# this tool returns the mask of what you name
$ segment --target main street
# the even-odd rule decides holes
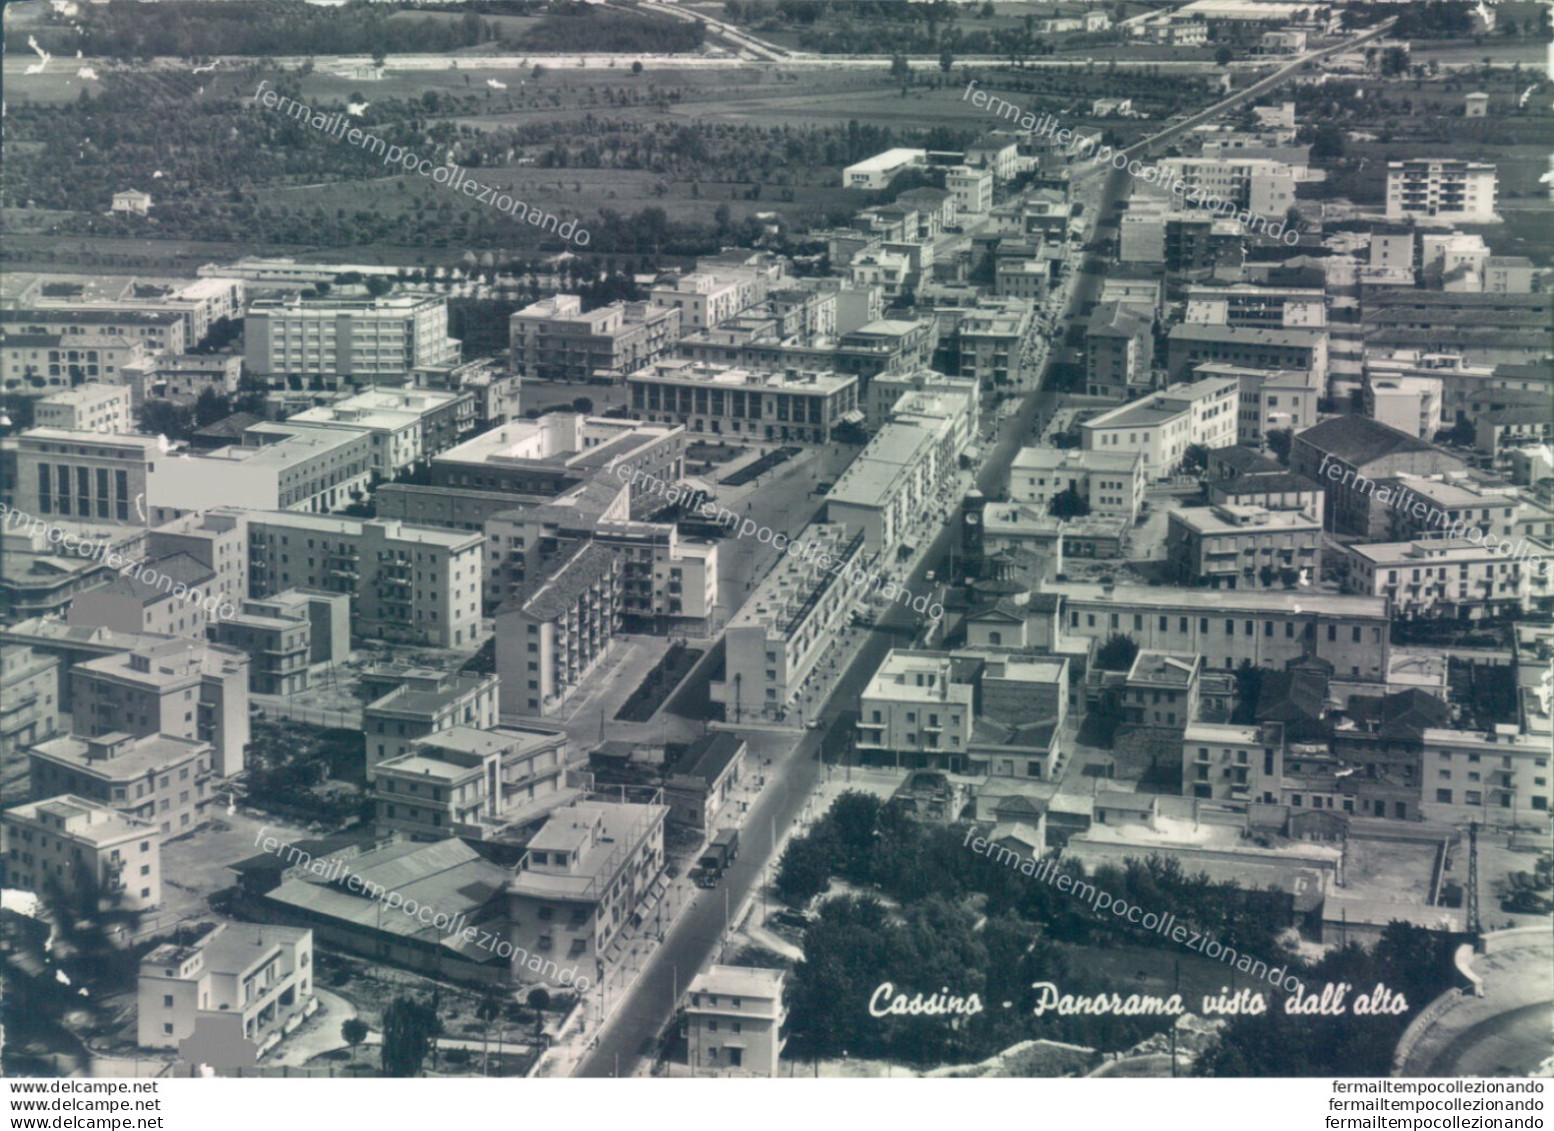
[[[574,1075],[584,1076],[630,1075],[655,1049],[656,1038],[670,1022],[685,984],[713,957],[729,929],[729,918],[756,890],[783,834],[795,821],[820,774],[821,737],[837,725],[850,725],[852,706],[887,652],[905,638],[901,630],[918,628],[918,614],[893,602],[847,667],[841,673],[820,715],[821,729],[806,732],[772,770],[773,782],[751,807],[741,853],[716,889],[702,892],[647,964],[644,973],[603,1029],[596,1047]],[[1047,373],[1069,326],[1095,303],[1104,280],[1104,261],[1081,250],[1075,257],[1080,264],[1068,280],[1069,292],[1040,376],[1015,413],[1004,420],[975,480],[980,491],[992,497],[1004,489],[1013,459],[1028,442],[1035,424],[1051,416],[1059,394],[1045,388]],[[1128,181],[1127,173],[1108,168],[1077,177],[1076,195],[1082,199],[1087,215],[1087,246],[1096,246]],[[1324,51],[1305,56],[1251,87],[1136,144],[1129,152],[1142,153],[1291,77]],[[925,574],[932,569],[942,578],[952,538],[958,537],[958,521],[943,525],[907,581],[911,592],[926,592]],[[1372,30],[1329,50],[1352,48],[1385,29]]]

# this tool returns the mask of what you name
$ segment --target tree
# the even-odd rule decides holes
[[[1233,57],[1233,50],[1228,46],[1222,45],[1216,50],[1214,59],[1217,66],[1224,67],[1228,65]]]
[[[1409,62],[1409,53],[1407,48],[1400,46],[1387,47],[1382,56],[1381,63],[1381,71],[1384,76],[1392,76],[1404,73],[1408,70]]]
[[[640,75],[643,71],[643,64],[639,61],[634,61],[631,67],[631,70],[634,75]]]
[[[1064,519],[1086,516],[1092,512],[1090,506],[1075,488],[1071,486],[1053,497],[1049,506],[1049,514]]]
[[[588,396],[579,396],[572,401],[571,406],[575,412],[585,414],[591,414],[594,410],[594,402]]]
[[[231,414],[231,407],[229,398],[217,392],[214,387],[207,386],[200,394],[194,407],[194,427],[202,428],[221,420]]]
[[[1266,437],[1267,446],[1281,462],[1287,466],[1289,462],[1292,444],[1293,434],[1293,429],[1275,429],[1267,432]]]
[[[952,69],[954,62],[954,56],[949,46],[944,46],[939,53],[939,67],[943,73],[948,74]]]
[[[839,858],[838,863],[842,873],[848,878],[861,883],[870,879],[869,871],[882,803],[876,795],[851,789],[838,797],[827,813],[826,822],[834,834]]]
[[[353,1062],[355,1055],[355,1051],[366,1039],[369,1034],[369,1026],[359,1018],[352,1017],[342,1023],[340,1033],[341,1037],[349,1046]]]
[[[411,1077],[419,1075],[426,1057],[432,1051],[435,1038],[440,1029],[435,1003],[424,1003],[402,995],[396,998],[384,1012],[381,1057],[383,1075],[393,1077]]]
[[[1097,649],[1096,662],[1097,669],[1111,671],[1129,671],[1140,648],[1130,635],[1114,633]]]
[[[898,53],[892,56],[890,71],[892,78],[897,81],[905,81],[911,76],[911,68],[904,54]]]
[[[1199,475],[1206,469],[1209,449],[1204,444],[1189,444],[1184,452],[1179,468],[1180,472],[1185,475]]]
[[[527,1000],[529,1007],[537,1012],[543,1012],[549,1009],[551,1005],[551,994],[543,987],[537,987],[529,993]]]
[[[834,845],[825,831],[817,830],[811,833],[791,838],[781,857],[774,886],[777,894],[785,902],[797,905],[805,903],[828,888],[834,856]]]

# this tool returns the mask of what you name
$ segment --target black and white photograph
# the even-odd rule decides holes
[[[1539,1129],[1554,1059],[1554,3],[1495,0],[16,0],[5,4],[0,131],[0,1075],[9,1126],[86,1129],[331,1127],[485,1114],[677,1128],[691,1112],[755,1129],[961,1121],[980,1097],[1027,1118],[1200,1129]]]

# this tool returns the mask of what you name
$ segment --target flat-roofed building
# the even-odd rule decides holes
[[[707,835],[715,831],[725,807],[729,804],[735,789],[745,777],[748,747],[744,738],[726,731],[715,731],[704,736],[691,745],[682,757],[666,770],[664,800],[670,807],[669,821]]]
[[[1328,369],[1328,338],[1325,330],[1291,329],[1268,329],[1259,327],[1183,323],[1171,329],[1169,336],[1167,368],[1173,380],[1180,380],[1191,372],[1194,367],[1206,362],[1223,362],[1256,368],[1297,371],[1314,375],[1319,382],[1326,380]]]
[[[1186,299],[1185,322],[1193,323],[1276,329],[1321,329],[1327,324],[1325,292],[1320,288],[1240,283],[1229,285],[1196,284],[1185,287]]]
[[[509,942],[547,967],[605,973],[620,956],[612,945],[631,922],[648,913],[664,895],[664,824],[670,809],[664,805],[581,801],[553,812],[530,841],[506,892]]]
[[[134,405],[138,408],[149,399],[165,399],[184,405],[194,405],[207,389],[221,396],[237,395],[242,374],[242,356],[235,353],[200,354],[163,354],[125,365],[121,370],[125,382],[130,388]]]
[[[1421,812],[1425,818],[1457,823],[1467,821],[1542,825],[1550,810],[1550,745],[1547,735],[1519,733],[1516,726],[1503,723],[1486,732],[1428,728],[1423,731],[1422,783]]]
[[[893,148],[847,167],[843,170],[843,185],[848,188],[872,190],[885,188],[895,176],[907,169],[926,165],[927,155],[925,150],[908,148]]]
[[[1162,159],[1161,165],[1165,171],[1187,186],[1184,198],[1190,193],[1196,193],[1195,199],[1204,201],[1204,207],[1223,211],[1233,208],[1251,216],[1254,222],[1260,216],[1265,227],[1282,221],[1296,200],[1294,171],[1287,163],[1263,158],[1242,157],[1231,151],[1211,157],[1175,157]]]
[[[1280,804],[1284,749],[1282,740],[1265,742],[1264,727],[1194,722],[1186,727],[1182,743],[1182,795],[1202,800],[1270,804]]]
[[[502,677],[501,707],[504,713],[544,715],[563,709],[567,694],[579,687],[606,655],[621,626],[622,563],[619,554],[592,541],[528,579],[496,613],[496,666]]]
[[[868,427],[878,429],[892,418],[903,395],[910,392],[954,394],[966,398],[969,432],[972,438],[980,434],[980,388],[975,379],[949,376],[932,369],[922,368],[903,372],[891,372],[878,374],[869,380],[865,416]]]
[[[566,799],[567,737],[563,731],[535,726],[480,729],[459,725],[410,742],[407,752],[376,764],[375,773],[376,828],[380,836],[395,834],[414,841],[441,841],[451,836],[487,840],[522,816],[531,816],[548,801],[559,804]]]
[[[252,1045],[256,1056],[272,1047],[313,1008],[315,981],[312,930],[266,924],[224,922],[193,945],[160,944],[141,959],[137,989],[137,1043],[144,1048],[176,1049],[191,1036],[226,1049],[243,1040]]]
[[[1470,223],[1490,223],[1496,220],[1497,174],[1496,165],[1463,160],[1438,158],[1390,161],[1387,168],[1386,217],[1392,221],[1410,217],[1447,219]]]
[[[694,1067],[705,1072],[776,1078],[781,1054],[786,1042],[780,1033],[788,1015],[783,999],[784,971],[750,967],[715,964],[695,976],[687,990],[686,1007],[688,1059]]]
[[[961,316],[956,330],[959,349],[959,376],[977,380],[983,389],[1021,384],[1025,377],[1026,351],[1036,327],[1034,310],[1029,302],[1017,299],[984,300]]]
[[[117,384],[89,383],[46,395],[34,404],[34,421],[37,426],[71,431],[116,434],[126,434],[134,432],[131,405],[131,391],[128,386]]]
[[[631,485],[633,499],[650,493],[644,481],[650,478],[673,485],[684,476],[685,427],[555,412],[534,420],[513,421],[474,437],[432,459],[432,486],[497,491],[551,497],[604,471]],[[624,476],[618,469],[630,469]]]
[[[34,800],[70,794],[105,805],[156,827],[163,838],[189,833],[204,820],[205,808],[213,798],[212,779],[215,774],[215,751],[209,742],[154,733],[141,736],[115,731],[89,738],[69,734],[35,745],[29,752],[29,782]]]
[[[286,424],[259,423],[245,430],[243,442],[198,454],[180,453],[163,455],[150,470],[146,498],[147,511],[153,522],[161,523],[187,512],[232,506],[256,510],[290,510],[324,513],[361,500],[371,485],[379,457],[375,434],[369,431]]]
[[[634,415],[649,422],[683,425],[690,434],[709,433],[740,438],[827,443],[834,428],[858,408],[858,377],[790,368],[778,372],[746,369],[673,357],[633,372],[627,378]]]
[[[1199,445],[1210,449],[1235,445],[1239,431],[1236,417],[1240,384],[1235,379],[1215,378],[1170,387],[1086,420],[1080,426],[1082,449],[1086,452],[1141,455],[1146,477],[1154,479],[1174,474],[1189,446]]]
[[[933,506],[938,495],[951,480],[957,466],[954,422],[947,418],[890,421],[879,430],[826,494],[826,521],[843,524],[864,534],[866,553],[892,555]]]
[[[372,388],[324,406],[315,407],[287,417],[287,427],[320,428],[329,431],[360,432],[371,436],[371,468],[386,480],[424,463],[436,454],[453,446],[474,427],[474,398],[471,393]]]
[[[732,721],[780,718],[863,594],[877,581],[875,575],[864,567],[866,533],[836,524],[810,524],[794,543],[798,548],[782,556],[725,627],[725,678],[711,682],[711,700],[724,706],[725,717]]]
[[[1362,410],[1371,418],[1425,440],[1433,440],[1442,427],[1442,389],[1440,380],[1422,377],[1378,378],[1366,376],[1362,385]]]
[[[511,315],[509,325],[512,368],[524,377],[546,380],[582,381],[605,378],[617,380],[662,358],[680,336],[682,312],[678,307],[636,302],[616,302],[584,313],[580,296],[560,294],[535,302]]]
[[[160,833],[153,823],[129,816],[110,806],[65,793],[48,799],[15,806],[0,812],[0,873],[5,887],[28,890],[48,899],[57,891],[73,907],[80,898],[93,895],[101,906],[139,913],[161,905]]]
[[[1129,399],[1150,388],[1152,379],[1153,347],[1153,328],[1151,319],[1137,308],[1119,303],[1098,303],[1085,330],[1087,391],[1090,395],[1122,400]]]
[[[500,678],[496,675],[414,668],[390,673],[389,678],[397,685],[363,707],[363,731],[366,738],[366,777],[369,783],[374,781],[377,764],[407,754],[416,741],[460,726],[485,731],[497,727]]]
[[[1234,378],[1240,386],[1237,425],[1238,442],[1260,448],[1266,445],[1268,434],[1275,431],[1300,431],[1316,423],[1324,384],[1314,371],[1302,369],[1268,369],[1239,366],[1221,362],[1208,362],[1192,366],[1191,375],[1194,380]]]
[[[171,640],[78,663],[71,668],[72,714],[76,734],[90,738],[120,730],[141,737],[159,734],[209,743],[215,751],[214,772],[225,778],[242,772],[250,739],[248,677],[249,657],[233,648],[187,640]]]
[[[1396,615],[1412,618],[1445,617],[1468,620],[1525,613],[1535,590],[1548,595],[1548,548],[1537,542],[1528,544],[1538,550],[1528,561],[1462,537],[1437,537],[1406,542],[1355,544],[1343,548],[1349,564],[1345,589],[1389,598]]]
[[[116,436],[48,428],[32,428],[16,436],[14,508],[32,515],[146,525],[136,506],[136,499],[145,497],[152,469],[165,459],[158,438],[142,436]]]
[[[252,374],[265,377],[293,375],[323,378],[327,383],[407,376],[414,368],[446,364],[458,360],[461,343],[448,337],[447,300],[442,296],[393,294],[369,298],[329,297],[305,300],[296,296],[251,301],[244,317],[245,368]]]
[[[178,312],[133,310],[115,306],[111,309],[79,310],[40,307],[0,309],[0,329],[7,334],[58,335],[61,339],[56,348],[65,351],[58,364],[96,364],[83,356],[70,360],[68,351],[101,348],[115,342],[141,342],[142,356],[161,352],[182,354],[197,341],[188,337],[188,321]]]
[[[1203,657],[1195,653],[1176,654],[1148,649],[1140,649],[1122,682],[1120,705],[1125,723],[1141,727],[1185,728],[1198,714]]]
[[[0,644],[0,758],[6,762],[29,746],[53,736],[59,728],[64,705],[61,700],[62,665],[58,657],[23,644]]]
[[[767,287],[750,278],[706,271],[696,271],[679,277],[670,283],[654,286],[650,292],[651,307],[656,310],[673,311],[679,315],[681,333],[712,329],[765,299]]]
[[[1332,664],[1335,675],[1379,683],[1387,677],[1391,622],[1386,598],[1274,590],[1222,592],[1209,609],[1201,595],[1187,591],[1153,587],[1046,582],[1041,590],[1060,596],[1068,635],[1105,639],[1114,633],[1129,634],[1140,647],[1176,653],[1195,652],[1204,655],[1206,667],[1233,670],[1244,660],[1260,667],[1278,668],[1314,653]]]
[[[1226,589],[1263,589],[1315,584],[1321,577],[1322,527],[1320,512],[1303,510],[1271,510],[1262,506],[1229,503],[1169,511],[1165,549],[1178,585]]]
[[[482,557],[483,535],[387,521],[355,519],[284,511],[248,512],[250,593],[260,599],[297,587],[353,595],[353,631],[358,637],[459,649],[476,645],[483,600]]]
[[[1113,452],[1027,447],[1021,449],[1011,466],[1008,487],[1010,500],[1037,508],[1041,514],[1049,514],[1056,496],[1070,492],[1085,504],[1091,514],[1122,517],[1131,525],[1138,517],[1147,486],[1143,455],[1138,452]]]

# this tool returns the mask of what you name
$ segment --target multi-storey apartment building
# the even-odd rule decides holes
[[[363,708],[363,731],[366,737],[366,780],[374,781],[378,764],[407,754],[416,741],[460,727],[485,731],[497,727],[500,678],[496,675],[416,669],[393,673],[398,685]]]
[[[124,434],[134,432],[131,405],[131,391],[127,385],[90,383],[50,394],[38,400],[34,406],[34,421],[36,426],[67,431]]]
[[[1086,327],[1086,382],[1089,395],[1120,399],[1127,399],[1149,389],[1153,359],[1153,334],[1151,321],[1135,307],[1112,302],[1097,304]]]
[[[131,312],[159,315],[171,313],[183,319],[187,342],[197,345],[220,319],[235,320],[242,317],[246,293],[246,282],[239,278],[212,275],[195,280],[94,275],[56,275],[19,276],[14,285],[12,302],[18,306],[71,313],[120,315]]]
[[[566,695],[576,688],[604,657],[622,625],[621,598],[623,568],[620,555],[605,546],[590,542],[555,562],[550,569],[528,579],[496,613],[497,669],[503,676],[502,710],[509,713],[548,714],[563,707]]]
[[[1384,681],[1389,669],[1390,615],[1385,597],[1263,590],[1223,592],[1208,609],[1200,595],[1185,591],[1141,586],[1110,586],[1082,583],[1045,583],[1042,591],[1059,595],[1065,630],[1069,635],[1105,639],[1114,633],[1128,634],[1142,648],[1175,653],[1202,653],[1207,667],[1233,671],[1243,660],[1260,667],[1278,668],[1311,654],[1331,662],[1335,675],[1366,681]]]
[[[1422,377],[1380,378],[1366,376],[1363,382],[1361,407],[1364,414],[1389,426],[1426,440],[1433,440],[1442,425],[1442,386],[1440,380]]]
[[[170,400],[180,404],[193,405],[208,388],[217,395],[230,396],[237,394],[242,372],[242,357],[234,353],[173,355],[164,353],[125,365],[120,371],[131,392],[134,405],[138,408],[148,399],[158,398]]]
[[[66,616],[70,624],[81,626],[102,626],[129,633],[158,633],[203,640],[208,622],[220,606],[212,602],[214,575],[206,566],[186,554],[179,553],[152,559],[140,559],[136,573],[106,573],[104,581],[76,591]]]
[[[161,944],[142,957],[137,986],[138,1045],[148,1048],[178,1049],[181,1042],[197,1034],[217,1047],[247,1040],[257,1055],[277,1043],[295,1021],[310,1012],[314,996],[313,935],[312,929],[225,921],[193,945]]]
[[[1323,381],[1314,371],[1307,369],[1270,369],[1247,367],[1218,362],[1209,362],[1192,366],[1192,379],[1235,378],[1240,387],[1237,421],[1238,443],[1261,448],[1266,444],[1268,433],[1275,431],[1299,431],[1316,424],[1318,416],[1318,403],[1323,392]]]
[[[101,348],[112,343],[138,341],[144,349],[142,355],[160,353],[182,354],[197,341],[188,337],[188,321],[176,311],[148,311],[128,309],[90,310],[38,308],[0,309],[0,329],[7,334],[58,335],[61,339],[56,348],[67,352],[81,348]],[[72,360],[63,354],[56,362],[60,364],[94,364],[99,363],[82,356]],[[78,345],[91,340],[92,346]]]
[[[768,292],[768,282],[763,276],[743,273],[729,274],[702,271],[698,270],[680,277],[671,283],[652,287],[649,300],[654,308],[679,312],[681,333],[712,328],[752,306],[764,301]]]
[[[630,373],[627,378],[634,415],[649,422],[683,425],[690,433],[709,433],[743,438],[822,443],[829,441],[831,430],[859,408],[857,376],[789,369],[778,372],[752,370],[675,358]]]
[[[457,649],[476,643],[483,598],[481,535],[387,521],[353,519],[280,511],[248,513],[250,590],[254,597],[266,597],[297,587],[354,595],[353,630],[358,637]]]
[[[60,725],[60,715],[64,708],[60,698],[62,665],[58,657],[22,644],[0,644],[0,758],[8,763],[12,757],[30,745],[53,736]]]
[[[1315,583],[1321,576],[1322,521],[1316,510],[1273,510],[1257,505],[1220,504],[1169,511],[1165,547],[1177,584],[1188,587],[1205,586],[1216,589],[1263,589]]]
[[[1550,809],[1550,745],[1546,735],[1520,733],[1515,725],[1501,724],[1486,732],[1431,728],[1423,730],[1422,788],[1421,809],[1425,818],[1458,823],[1471,820],[1499,825],[1546,823]]]
[[[780,1032],[788,1014],[783,999],[784,971],[715,964],[695,976],[688,988],[685,1009],[687,1025],[687,1052],[690,1064],[703,1071],[719,1073],[730,1072],[760,1077],[776,1077],[785,1041]]]
[[[894,420],[884,425],[840,476],[826,496],[826,519],[863,533],[867,554],[893,555],[907,535],[931,509],[935,499],[954,475],[959,450],[955,445],[957,431],[951,418],[942,417]]]
[[[218,618],[209,624],[208,633],[213,642],[245,653],[250,659],[249,671],[250,689],[256,694],[287,696],[299,694],[309,689],[312,646],[312,625],[305,602],[298,616],[292,609],[274,604],[244,601],[236,614]],[[343,610],[348,620],[348,598],[342,594],[337,598],[347,606]]]
[[[1233,152],[1212,157],[1184,157],[1166,158],[1161,163],[1165,171],[1188,186],[1181,198],[1185,200],[1194,192],[1205,208],[1228,210],[1230,206],[1255,217],[1262,216],[1266,225],[1282,220],[1295,202],[1295,174],[1288,164],[1268,159],[1235,156]]]
[[[415,841],[440,841],[452,836],[485,840],[512,822],[533,816],[539,808],[565,799],[568,740],[565,732],[539,727],[498,727],[488,730],[457,726],[411,742],[407,753],[378,763],[375,770],[376,829],[381,837],[396,834]]]
[[[139,913],[161,904],[160,835],[153,823],[128,816],[109,806],[67,794],[45,800],[19,805],[0,812],[0,873],[5,887],[28,890],[46,898],[57,892],[73,907],[82,896],[95,896],[101,904]]]
[[[725,629],[726,655],[724,680],[711,683],[711,699],[721,705],[730,720],[781,717],[818,660],[861,598],[878,580],[866,567],[865,534],[837,524],[810,524],[797,541],[802,550],[782,556],[732,619]]]
[[[1409,617],[1446,617],[1469,619],[1509,615],[1528,610],[1532,592],[1547,593],[1548,556],[1536,553],[1530,560],[1511,559],[1503,552],[1462,537],[1438,537],[1405,542],[1348,545],[1344,550],[1348,563],[1346,590],[1388,597],[1396,614]]]
[[[1141,455],[1145,476],[1152,480],[1175,472],[1190,445],[1214,448],[1235,445],[1238,433],[1236,416],[1239,392],[1237,380],[1216,378],[1171,387],[1096,416],[1080,424],[1082,450],[1088,452]]]
[[[1272,329],[1291,328],[1322,328],[1326,323],[1326,296],[1322,288],[1259,285],[1244,283],[1231,285],[1190,285],[1186,287],[1186,322]]]
[[[1328,337],[1325,330],[1294,329],[1185,323],[1171,328],[1168,340],[1167,368],[1172,380],[1181,380],[1196,366],[1209,362],[1221,362],[1255,368],[1293,370],[1312,375],[1319,383],[1325,381],[1328,370]]]
[[[1147,484],[1143,456],[1137,452],[1112,452],[1028,447],[1020,450],[1011,467],[1008,488],[1010,500],[1038,508],[1041,513],[1048,513],[1057,495],[1070,491],[1088,507],[1091,514],[1122,517],[1131,525],[1137,518],[1144,499]]]
[[[371,468],[384,479],[392,478],[400,472],[421,465],[435,455],[453,446],[475,426],[475,405],[472,393],[372,388],[343,399],[288,416],[285,424],[290,428],[318,428],[330,431],[361,432],[371,437]]]
[[[1387,172],[1386,215],[1390,221],[1412,217],[1449,219],[1469,223],[1490,223],[1496,219],[1497,170],[1495,165],[1456,159],[1419,159],[1389,162]]]
[[[638,302],[617,302],[584,313],[580,296],[560,294],[535,302],[511,315],[509,325],[511,363],[515,371],[527,378],[578,382],[599,379],[617,381],[627,374],[658,361],[680,337],[682,308]]]
[[[163,838],[191,832],[203,819],[206,805],[212,800],[215,752],[208,742],[154,733],[139,737],[115,730],[89,739],[70,734],[35,745],[29,752],[29,779],[34,800],[43,800],[65,793],[110,806],[124,814],[155,825]]]
[[[295,296],[251,301],[244,318],[245,368],[252,374],[263,377],[293,375],[322,378],[327,384],[353,378],[364,381],[380,378],[407,377],[414,368],[447,364],[458,360],[460,343],[448,337],[447,302],[445,297],[406,294],[365,298],[337,298],[305,299]]]
[[[1285,751],[1283,737],[1278,728],[1210,723],[1193,721],[1185,729],[1182,744],[1182,770],[1183,794],[1199,799],[1230,802],[1280,804]]]
[[[218,645],[180,639],[82,662],[70,669],[74,730],[88,739],[114,732],[126,732],[138,737],[163,735],[209,743],[215,752],[214,769],[223,778],[242,772],[250,739],[248,678],[249,658],[239,651]]]
[[[1023,379],[1026,348],[1035,329],[1035,315],[1030,303],[1019,299],[986,300],[962,315],[956,331],[959,349],[959,376],[977,380],[984,390],[997,386],[1018,385]]]
[[[888,653],[859,698],[857,745],[863,757],[908,757],[907,765],[919,764],[911,759],[928,759],[921,765],[937,765],[942,754],[945,767],[956,768],[962,765],[975,727],[980,688],[977,679],[982,662],[976,658],[957,659],[952,653],[893,649]]]
[[[644,914],[650,902],[662,896],[661,874],[664,866],[664,825],[669,809],[663,804],[627,804],[581,801],[553,812],[529,843],[505,896],[511,943],[526,954],[574,971],[581,969],[603,975],[618,956],[611,946],[635,916]]]
[[[980,387],[974,379],[948,376],[931,369],[918,369],[899,373],[882,373],[869,379],[865,410],[866,423],[876,430],[892,418],[903,395],[910,393],[945,394],[964,398],[968,412],[967,428],[972,437],[980,435]]]

